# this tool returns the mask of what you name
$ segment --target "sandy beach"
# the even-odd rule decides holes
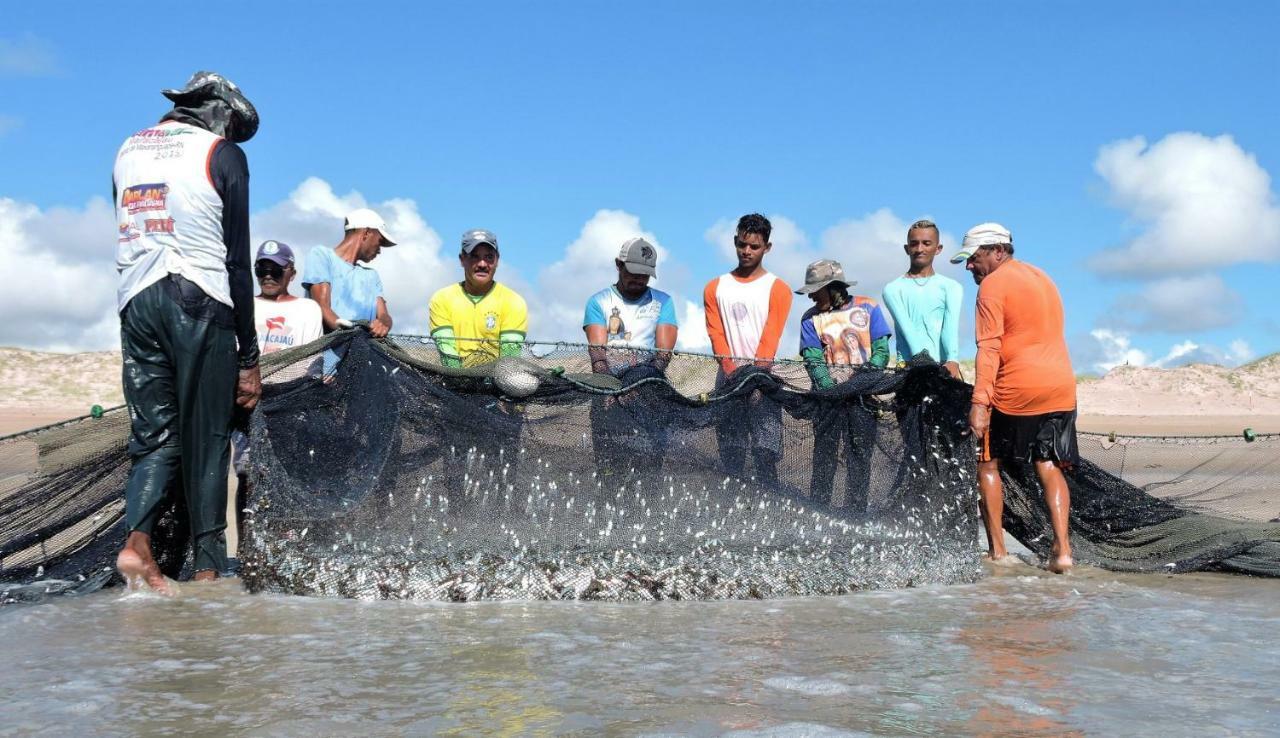
[[[1138,435],[1238,435],[1247,427],[1258,433],[1280,433],[1280,353],[1234,368],[1197,364],[1172,369],[1120,366],[1099,378],[1082,378],[1078,387],[1081,431]],[[50,353],[0,347],[0,382],[6,391],[0,398],[0,436],[88,414],[94,404],[107,408],[122,404],[119,352]]]

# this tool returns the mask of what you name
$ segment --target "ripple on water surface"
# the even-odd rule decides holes
[[[611,603],[396,603],[245,595],[233,581],[207,586],[185,585],[178,599],[141,598],[111,591],[0,611],[0,635],[9,665],[0,672],[0,734],[177,734],[197,729],[286,735],[472,732],[671,734],[766,736],[1007,732],[1010,725],[1031,736],[1068,733],[1191,735],[1210,727],[1234,735],[1275,735],[1280,729],[1280,642],[1275,636],[1280,581],[1211,575],[1133,576],[1094,571],[1054,578],[1024,566],[973,585],[761,602]]]

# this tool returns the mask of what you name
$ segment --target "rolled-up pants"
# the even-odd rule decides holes
[[[204,295],[195,285],[172,274],[136,295],[121,313],[124,393],[132,421],[128,451],[133,464],[125,487],[127,528],[150,535],[172,488],[179,487],[189,517],[194,555],[194,570],[226,571],[226,484],[234,394],[238,375],[235,333],[228,320],[229,308]]]

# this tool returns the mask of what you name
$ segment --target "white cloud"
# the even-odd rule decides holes
[[[0,39],[0,76],[21,77],[36,77],[53,75],[60,73],[61,67],[54,49],[50,43],[32,34],[28,33],[14,39]]]
[[[315,246],[336,246],[343,237],[343,219],[347,212],[358,207],[371,207],[386,220],[388,230],[397,240],[397,246],[384,249],[372,265],[382,278],[389,310],[397,333],[427,334],[429,326],[428,299],[436,289],[458,278],[460,271],[456,261],[442,256],[442,240],[421,215],[414,200],[398,198],[370,204],[357,190],[338,196],[328,182],[316,177],[310,177],[302,182],[284,201],[254,215],[251,220],[253,247],[267,239],[283,241],[293,248],[299,259],[299,274],[304,267],[308,252]]]
[[[1139,332],[1187,333],[1224,327],[1234,324],[1245,314],[1245,304],[1241,296],[1215,273],[1189,277],[1171,277],[1148,284],[1138,294],[1120,298],[1107,319],[1117,328]]]
[[[1196,364],[1215,364],[1230,367],[1237,366],[1253,358],[1255,354],[1247,342],[1242,339],[1232,340],[1226,350],[1212,345],[1204,345],[1188,340],[1179,343],[1172,347],[1166,355],[1154,361],[1149,365],[1160,368],[1166,368]]]
[[[1244,262],[1268,262],[1280,259],[1280,209],[1272,192],[1270,175],[1227,134],[1212,138],[1194,132],[1172,133],[1150,147],[1142,136],[1103,145],[1095,162],[1095,170],[1108,183],[1112,203],[1128,211],[1145,230],[1125,244],[1099,254],[1089,264],[1098,273],[1139,277],[1151,274],[1169,274]]]
[[[115,313],[115,274],[113,249],[100,247],[103,242],[112,243],[113,217],[109,203],[103,198],[91,198],[82,209],[60,208],[42,211],[36,206],[0,197],[0,273],[4,274],[7,288],[0,291],[0,344],[51,350],[109,349],[118,345],[118,320]]]
[[[1092,341],[1082,341],[1076,344],[1079,348],[1074,352],[1079,356],[1073,362],[1077,369],[1085,369],[1105,373],[1114,367],[1123,365],[1144,366],[1148,363],[1149,357],[1147,353],[1132,346],[1131,338],[1128,334],[1121,331],[1099,328],[1090,332],[1089,337]]]
[[[1168,368],[1197,363],[1214,364],[1231,367],[1237,366],[1254,358],[1255,352],[1244,339],[1234,339],[1225,350],[1216,346],[1185,340],[1175,344],[1162,356],[1153,359],[1151,354],[1134,346],[1131,334],[1121,330],[1099,328],[1091,331],[1087,338],[1073,341],[1073,362],[1078,370],[1093,371],[1101,374],[1122,365]]]

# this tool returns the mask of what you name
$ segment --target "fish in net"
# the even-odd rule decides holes
[[[442,366],[431,340],[401,335],[377,342],[357,328],[264,359],[264,396],[251,424],[250,479],[241,575],[249,590],[319,596],[453,600],[502,599],[586,599],[619,600],[761,598],[975,581],[980,575],[973,450],[965,431],[970,389],[927,361],[901,370],[841,367],[836,388],[814,391],[801,365],[786,361],[718,377],[715,358],[679,353],[663,366],[647,353],[611,350],[613,364],[631,367],[616,377],[592,374],[585,346],[528,343],[524,356],[461,370]],[[115,583],[114,557],[124,537],[122,489],[127,470],[128,414],[118,411],[0,440],[0,600],[17,601]],[[1115,449],[1097,449],[1081,435],[1085,460],[1071,477],[1072,537],[1078,562],[1122,570],[1223,570],[1280,576],[1280,530],[1269,520],[1240,514],[1222,502],[1242,480],[1225,471],[1212,478],[1204,495],[1190,491],[1206,472],[1191,470],[1176,485],[1151,483],[1106,463]],[[1034,475],[1012,463],[1005,466],[1007,529],[1033,551],[1047,553],[1049,527]],[[155,544],[167,574],[180,576],[187,556],[181,509],[168,512]],[[1274,455],[1263,437],[1241,452],[1266,471],[1247,477],[1254,486],[1274,491]],[[312,368],[324,350],[340,357],[335,375],[321,378]]]

